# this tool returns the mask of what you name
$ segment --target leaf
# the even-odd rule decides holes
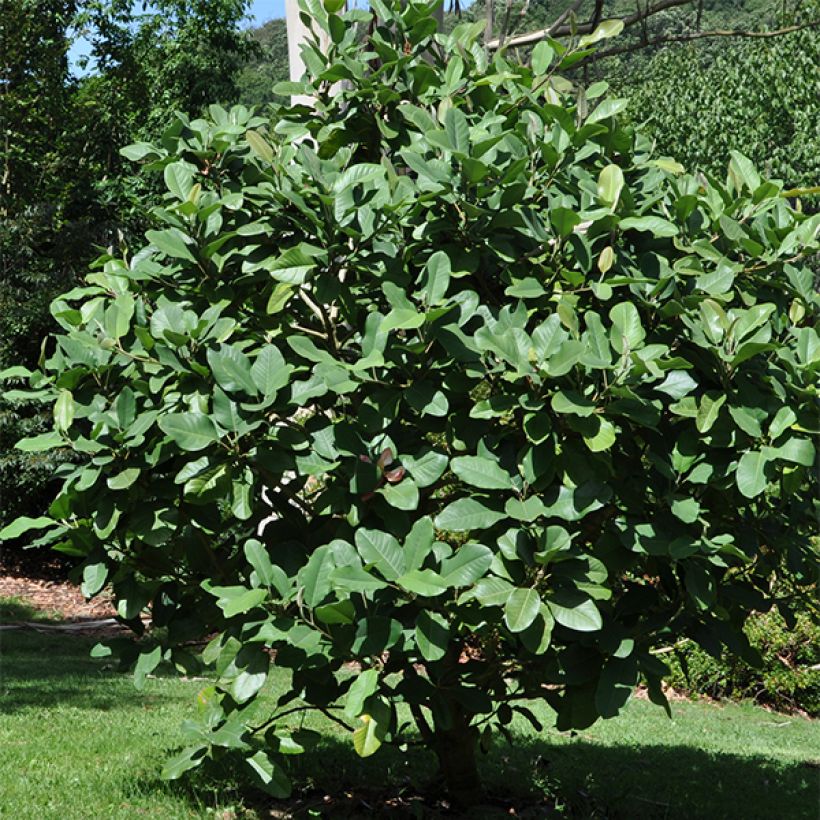
[[[168,414],[159,418],[158,423],[161,430],[167,435],[182,449],[188,451],[198,451],[203,449],[219,440],[219,434],[211,418],[202,413],[184,413]]]
[[[103,587],[108,577],[108,568],[106,563],[97,563],[87,564],[83,569],[83,580],[81,586],[81,591],[87,599],[97,594]]]
[[[436,251],[426,263],[423,281],[423,292],[425,303],[429,306],[438,305],[443,301],[449,285],[451,273],[451,265],[449,257],[442,251]]]
[[[617,438],[616,428],[609,420],[598,417],[598,421],[599,425],[598,430],[593,436],[584,435],[584,442],[590,451],[595,452],[602,452],[610,448],[616,442]]]
[[[258,131],[252,130],[247,130],[245,137],[252,152],[266,163],[271,164],[274,162],[274,155],[272,147],[262,135]]]
[[[71,425],[74,419],[75,409],[72,393],[68,390],[63,389],[59,391],[58,397],[53,408],[53,414],[55,426],[58,431],[65,432]]]
[[[319,606],[314,609],[314,613],[317,619],[323,623],[328,624],[350,624],[354,623],[356,612],[354,604],[349,599]]]
[[[551,407],[556,413],[563,414],[573,414],[577,416],[586,417],[592,416],[595,412],[596,406],[593,402],[577,393],[573,391],[568,390],[566,391],[557,391],[551,398]]]
[[[175,228],[172,228],[161,231],[150,230],[146,232],[146,239],[162,253],[169,257],[183,259],[196,263],[196,260],[189,247],[191,240],[181,231]]]
[[[36,517],[22,516],[17,518],[0,531],[0,541],[16,539],[28,531],[44,529],[58,523],[50,518],[42,516]]]
[[[378,690],[379,674],[378,670],[372,668],[361,671],[354,680],[345,698],[344,714],[351,719],[355,719],[361,715],[365,707],[365,701]]]
[[[556,622],[569,629],[580,632],[588,632],[597,631],[603,628],[603,623],[601,615],[594,601],[580,593],[565,590],[552,593],[547,602]]]
[[[604,100],[591,112],[586,121],[588,125],[614,116],[626,109],[628,103],[628,99],[616,98],[608,98]]]
[[[696,427],[700,433],[705,433],[709,431],[717,420],[722,406],[726,400],[726,395],[722,394],[716,399],[712,398],[708,393],[702,396],[696,417]]]
[[[49,432],[35,436],[21,439],[15,445],[15,449],[25,452],[41,452],[64,446],[66,442],[58,432]]]
[[[425,660],[433,662],[439,660],[445,656],[450,639],[450,629],[448,623],[440,614],[423,610],[416,619],[415,640],[421,654]]]
[[[453,556],[444,560],[441,564],[440,575],[447,587],[465,587],[471,585],[486,573],[493,561],[493,552],[486,546],[473,543],[468,543],[457,548]]]
[[[434,539],[434,530],[433,523],[429,516],[425,516],[416,520],[405,539],[403,548],[408,569],[412,570],[421,567],[432,548]]]
[[[211,349],[207,350],[207,360],[215,380],[225,392],[234,392],[243,391],[249,395],[254,396],[258,393],[257,387],[251,373],[251,363],[247,356],[234,346],[222,344],[218,350]]]
[[[368,592],[373,592],[386,587],[386,583],[359,566],[350,565],[338,567],[330,573],[330,582],[333,588],[346,592],[354,592],[364,594]]]
[[[546,73],[555,55],[553,48],[546,41],[542,40],[533,48],[531,56],[531,65],[533,72],[536,76],[540,76]]]
[[[679,231],[677,227],[669,221],[656,216],[645,216],[641,217],[630,217],[620,220],[619,227],[622,230],[635,230],[649,233],[658,238],[672,237],[678,235]]]
[[[414,569],[399,577],[395,583],[401,588],[413,594],[423,597],[436,597],[446,591],[451,585],[445,582],[439,574],[430,569]]]
[[[265,792],[278,799],[284,799],[290,797],[292,789],[290,781],[284,770],[263,750],[259,750],[252,756],[246,759],[247,764],[255,776],[256,780]]]
[[[614,261],[614,251],[611,245],[607,245],[602,251],[598,258],[597,265],[598,268],[601,273],[606,273],[611,269]]]
[[[185,748],[182,752],[166,761],[163,766],[162,771],[162,778],[169,780],[174,780],[179,778],[186,772],[200,765],[206,754],[207,747],[199,746]]]
[[[774,441],[784,432],[797,422],[797,418],[793,410],[788,407],[781,407],[775,415],[770,424],[768,432],[769,437]]]
[[[466,456],[453,458],[450,465],[453,472],[466,483],[472,486],[485,489],[512,489],[512,481],[510,475],[495,462],[490,459],[478,456]]]
[[[446,133],[454,152],[463,156],[468,156],[470,151],[469,128],[468,122],[466,117],[460,109],[452,107],[446,112],[444,124]]]
[[[645,334],[637,308],[630,302],[621,302],[609,310],[609,317],[613,324],[613,331],[611,335],[612,346],[619,354],[634,350],[640,347],[643,341]]]
[[[475,529],[486,529],[505,517],[505,514],[489,508],[479,501],[472,498],[463,498],[450,503],[441,511],[435,520],[435,526],[439,529],[454,532],[465,532]]]
[[[610,164],[601,171],[598,178],[597,191],[598,197],[604,204],[614,208],[621,194],[624,184],[624,178],[623,173],[619,166]]]
[[[386,734],[386,727],[381,727],[377,721],[371,716],[367,714],[360,715],[362,725],[353,732],[353,743],[356,753],[362,758],[370,756],[376,752],[381,745],[383,739]]]
[[[511,594],[504,607],[504,621],[511,632],[516,633],[521,632],[531,625],[539,613],[541,602],[540,596],[536,590],[531,588],[516,588]]]
[[[617,716],[628,701],[638,680],[638,669],[637,660],[630,658],[610,658],[604,666],[599,677],[595,697],[595,705],[602,718],[611,718]]]
[[[779,459],[809,467],[811,467],[814,463],[816,455],[814,444],[808,439],[791,438],[781,445],[775,448],[767,448],[766,452],[769,458]]]
[[[187,198],[193,186],[193,175],[191,167],[186,163],[182,161],[178,161],[166,165],[164,171],[164,180],[169,191],[179,200],[184,202]]]
[[[423,488],[432,485],[442,476],[448,465],[448,459],[446,455],[432,450],[418,458],[403,456],[402,461],[414,479],[418,487]]]
[[[594,31],[579,38],[578,45],[579,48],[584,48],[589,45],[596,43],[602,40],[614,37],[618,35],[623,31],[624,23],[622,19],[612,19],[601,22]]]
[[[140,653],[134,671],[134,682],[135,688],[139,690],[143,689],[147,675],[153,672],[159,664],[162,659],[162,649],[159,645],[148,651],[144,651]]]
[[[275,345],[270,344],[265,346],[257,356],[250,369],[250,376],[256,387],[265,397],[270,398],[274,396],[278,390],[287,385],[292,369],[291,365],[287,365],[280,351]]]
[[[404,573],[405,567],[404,555],[398,541],[392,535],[376,530],[360,528],[355,533],[355,544],[362,559],[365,563],[374,565],[386,580],[394,581]]]
[[[275,572],[266,548],[261,542],[255,539],[251,539],[245,542],[243,550],[247,561],[252,566],[258,577],[260,582],[265,586],[275,586]]]
[[[680,370],[674,370],[669,372],[663,382],[658,385],[654,385],[654,389],[662,392],[668,395],[677,402],[697,388],[697,382],[688,375],[686,371]]]
[[[390,505],[398,509],[409,511],[417,509],[419,502],[419,490],[417,484],[410,478],[405,476],[402,480],[397,483],[389,483],[379,489],[378,491]]]
[[[221,597],[217,600],[217,604],[223,611],[225,617],[230,618],[236,615],[245,613],[258,606],[268,598],[268,591],[264,589],[247,589],[243,587],[235,587],[233,588],[221,588],[222,590],[228,589],[233,590],[228,597]],[[220,588],[214,587],[214,591]]]
[[[129,468],[107,479],[107,486],[113,490],[121,490],[129,488],[136,480],[139,476],[141,471],[139,468]]]
[[[485,607],[504,606],[512,593],[514,587],[505,579],[494,577],[487,577],[479,580],[476,584],[472,591],[473,596]]]
[[[332,575],[336,567],[336,563],[332,551],[325,545],[314,550],[307,562],[297,574],[297,582],[300,586],[305,603],[311,607],[316,607],[327,597],[332,587]]]

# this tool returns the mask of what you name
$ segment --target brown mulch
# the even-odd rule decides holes
[[[108,595],[101,595],[87,602],[78,585],[68,580],[72,564],[69,559],[46,550],[18,550],[8,549],[0,551],[0,597],[18,599],[63,628],[74,625],[78,628],[70,631],[80,631],[84,622],[88,622],[90,631],[97,631],[100,627],[93,623],[112,618],[117,614]],[[43,630],[56,627],[39,621],[35,627]],[[10,621],[34,627],[34,623]]]
[[[109,598],[101,595],[89,601],[85,599],[79,587],[66,581],[54,581],[26,578],[13,575],[1,574],[0,579],[0,597],[13,597],[21,600],[43,614],[55,620],[70,622],[77,622],[88,619],[96,620],[115,617],[116,613]]]

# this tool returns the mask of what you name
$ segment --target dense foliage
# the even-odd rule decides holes
[[[437,753],[449,792],[464,803],[478,795],[475,750],[540,697],[554,706],[562,731],[617,715],[640,679],[659,704],[666,667],[651,650],[684,637],[756,660],[742,628],[749,611],[794,607],[792,596],[771,596],[771,578],[787,568],[798,585],[814,582],[815,408],[820,340],[815,326],[818,302],[803,256],[817,250],[819,218],[801,214],[737,152],[724,179],[692,176],[618,121],[626,100],[608,97],[601,82],[584,91],[559,75],[617,26],[572,43],[542,43],[528,67],[484,55],[478,23],[438,36],[428,5],[373,2],[372,9],[339,15],[311,2],[310,13],[331,34],[331,48],[304,51],[312,79],[277,91],[314,94],[317,106],[275,109],[272,119],[213,106],[207,119],[178,118],[158,144],[138,143],[124,153],[161,171],[167,191],[144,249],[105,256],[84,284],[55,301],[51,310],[64,331],[49,344],[42,370],[28,375],[34,398],[52,408],[55,430],[17,445],[29,453],[69,446],[84,462],[59,470],[64,486],[44,517],[17,520],[1,537],[45,529],[42,541],[81,557],[86,594],[111,586],[121,618],[141,634],[146,610],[154,627],[141,643],[114,642],[140,684],[164,659],[189,672],[201,662],[214,668],[218,682],[200,695],[200,721],[187,726],[189,746],[167,769],[176,777],[206,757],[238,751],[272,794],[287,793],[286,759],[314,739],[287,720],[300,709],[319,709],[350,728],[353,746],[363,757],[412,738],[406,708],[423,743]],[[292,674],[274,714],[261,714],[257,698],[272,662]],[[198,659],[189,645],[216,633]]]
[[[742,150],[769,176],[784,180],[788,187],[813,187],[820,183],[820,103],[816,67],[820,62],[820,32],[805,30],[774,39],[728,42],[709,48],[700,43],[667,48],[644,62],[638,78],[624,66],[613,85],[630,99],[630,112],[636,121],[644,123],[661,152],[672,154],[689,168],[719,173],[729,159],[731,150]]]
[[[16,364],[36,367],[44,338],[56,328],[48,307],[53,298],[79,280],[100,250],[140,236],[147,226],[146,205],[160,196],[156,187],[133,173],[133,164],[119,155],[119,147],[133,140],[161,134],[174,110],[197,112],[209,101],[236,98],[236,72],[254,50],[239,26],[247,4],[244,0],[211,0],[194,4],[178,0],[161,0],[139,15],[130,1],[99,2],[64,0],[3,0],[0,17],[0,127],[0,369]],[[53,491],[52,474],[64,453],[30,454],[12,449],[19,436],[43,430],[48,422],[37,405],[23,400],[13,380],[0,401],[0,525],[42,508]],[[72,37],[79,30],[89,39],[89,72],[79,79],[70,74],[67,56]]]
[[[671,670],[669,683],[677,689],[692,694],[716,698],[751,699],[781,711],[803,711],[814,717],[820,716],[820,627],[815,613],[803,612],[788,623],[775,611],[753,615],[747,623],[746,632],[752,647],[760,653],[762,664],[754,666],[724,650],[713,656],[694,643],[685,642],[667,657]]]

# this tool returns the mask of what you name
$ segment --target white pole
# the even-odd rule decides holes
[[[286,22],[288,49],[289,73],[291,81],[301,81],[305,72],[305,66],[301,56],[301,45],[306,40],[309,31],[301,19],[298,0],[285,0]],[[304,104],[312,106],[313,98],[306,95],[292,95],[291,100],[291,105]]]

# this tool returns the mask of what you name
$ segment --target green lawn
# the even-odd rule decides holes
[[[32,632],[2,632],[0,642],[0,817],[24,820],[112,818],[268,817],[264,799],[238,786],[232,778],[220,782],[198,774],[185,784],[166,784],[159,779],[162,754],[180,745],[179,724],[190,712],[194,696],[203,683],[162,677],[150,680],[144,692],[135,692],[130,679],[87,657],[90,641],[75,637],[43,635]],[[817,820],[820,795],[820,729],[815,721],[773,714],[752,706],[674,703],[672,722],[655,706],[635,700],[621,719],[600,723],[570,738],[549,731],[537,737],[527,725],[516,726],[518,743],[514,748],[499,740],[483,765],[490,792],[511,797],[531,796],[534,802],[552,794],[561,810],[536,816],[631,818],[742,818],[746,820]],[[423,787],[433,773],[432,760],[422,753],[408,759],[389,751],[362,762],[353,753],[347,738],[334,727],[317,721],[310,724],[326,733],[322,747],[294,763],[296,777],[311,788],[334,792],[351,785],[363,791],[387,784],[394,794],[412,780]],[[540,705],[536,710],[548,724],[548,710]]]

